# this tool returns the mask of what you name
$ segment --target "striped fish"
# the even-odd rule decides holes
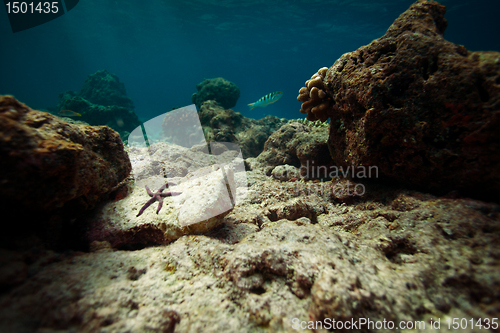
[[[255,102],[247,105],[250,107],[250,111],[256,107],[264,107],[275,102],[280,99],[283,94],[281,91],[276,91],[278,92],[273,92],[266,95],[261,98]]]

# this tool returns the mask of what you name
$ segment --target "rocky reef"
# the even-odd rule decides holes
[[[200,109],[203,102],[210,100],[214,100],[225,109],[228,109],[235,106],[237,101],[240,96],[240,91],[238,87],[233,83],[223,78],[219,77],[217,78],[209,79],[205,79],[200,83],[196,85],[197,92],[192,95],[191,99],[194,104]]]
[[[129,162],[117,134],[108,128],[68,124],[49,114],[35,111],[7,96],[0,100],[0,146],[2,174],[0,189],[16,188],[24,176],[32,182],[19,185],[21,203],[46,204],[51,199],[40,197],[40,169],[54,170],[63,177],[65,168],[87,167],[81,175],[112,179],[112,185],[127,175],[132,164],[133,172],[103,203],[93,202],[101,193],[83,192],[63,205],[70,207],[80,199],[96,203],[96,208],[79,217],[81,228],[69,240],[81,239],[84,248],[70,243],[57,253],[31,238],[15,249],[0,242],[0,332],[262,332],[331,331],[365,333],[380,332],[442,332],[458,320],[466,332],[496,332],[500,310],[500,205],[467,198],[455,192],[440,196],[368,178],[332,177],[327,181],[292,174],[309,163],[331,170],[337,167],[330,158],[338,122],[344,122],[344,144],[350,145],[364,134],[372,112],[388,123],[401,124],[395,114],[411,118],[410,110],[390,104],[374,111],[347,110],[336,98],[351,96],[342,103],[355,105],[355,92],[338,87],[341,97],[331,95],[331,68],[311,80],[323,80],[323,86],[314,85],[326,94],[305,107],[312,114],[326,104],[331,123],[329,128],[307,121],[285,121],[268,139],[261,155],[243,161],[237,145],[243,144],[238,135],[245,132],[246,118],[211,101],[204,102],[199,113],[211,144],[185,146],[163,142],[128,147]],[[439,37],[443,30],[443,7],[434,2],[419,1],[395,22],[396,27],[406,22],[408,39]],[[20,235],[38,222],[19,219],[20,210],[9,213],[4,225],[20,225]],[[169,176],[168,190],[177,194],[163,197],[163,207],[146,190],[146,185],[155,193],[166,186],[165,174]],[[68,181],[67,196],[88,180],[71,173],[60,181]],[[386,159],[412,145],[391,146],[383,139],[379,145],[387,145]],[[370,90],[398,89],[387,84],[398,72],[391,73]],[[2,196],[2,212],[9,211],[9,196],[16,198],[15,191]],[[58,179],[43,184],[45,193],[53,193],[50,184],[59,185]],[[236,145],[217,143],[215,138],[235,139]],[[87,156],[105,168],[79,161]],[[54,231],[54,224],[42,223],[44,232]],[[382,158],[375,144],[373,159]],[[392,55],[372,53],[377,60]],[[478,151],[498,144],[486,142]],[[403,160],[400,168],[412,168]],[[3,238],[17,236],[5,231]],[[369,56],[357,65],[369,63]],[[365,156],[354,150],[354,157]],[[379,98],[392,101],[386,94]],[[277,125],[281,120],[268,118]],[[244,129],[230,133],[231,128]]]
[[[500,281],[497,268],[500,263],[500,206],[468,199],[439,198],[428,194],[367,184],[365,197],[355,204],[335,203],[331,198],[335,184],[284,182],[268,177],[258,171],[247,171],[249,195],[240,204],[223,216],[215,229],[203,235],[185,235],[166,245],[145,247],[138,246],[137,239],[146,244],[160,243],[157,232],[147,232],[147,224],[158,223],[159,230],[167,212],[146,211],[143,219],[126,222],[132,227],[118,250],[105,240],[92,242],[89,252],[68,252],[61,254],[39,249],[22,252],[0,251],[0,284],[4,291],[0,296],[0,327],[2,331],[19,332],[40,330],[115,331],[220,332],[225,331],[254,332],[292,332],[300,325],[328,325],[333,320],[345,322],[367,318],[374,322],[385,320],[396,327],[403,321],[422,321],[416,332],[430,332],[430,323],[440,320],[443,328],[448,318],[480,319],[483,324],[497,316],[500,310],[500,297],[496,291]],[[121,217],[125,209],[136,210],[139,205],[132,202],[120,205],[120,200],[106,204],[108,218],[116,210]],[[117,218],[108,222],[108,230],[117,232],[125,222],[112,228]],[[143,202],[149,198],[143,193],[131,194]],[[123,251],[127,242],[134,251]],[[375,332],[367,329],[359,329],[352,332]]]
[[[264,167],[266,174],[270,173],[275,177],[284,180],[295,178],[302,178],[306,180],[332,178],[326,173],[333,164],[326,142],[328,138],[328,128],[311,126],[307,125],[307,123],[289,122],[273,133],[271,135],[265,143],[264,150],[257,158],[248,160],[248,162],[255,167]]]
[[[81,117],[75,118],[94,126],[105,125],[117,131],[123,140],[140,124],[139,120],[134,111],[134,106],[132,100],[127,96],[124,84],[120,82],[117,76],[105,70],[100,70],[93,74],[88,76],[79,92],[67,91],[63,93],[59,94],[59,99],[58,110],[70,110],[81,114]]]
[[[72,125],[49,113],[33,110],[11,96],[0,96],[0,176],[0,201],[4,214],[21,217],[29,213],[39,217],[38,228],[42,228],[43,218],[39,215],[48,214],[63,208],[67,211],[72,211],[72,218],[79,212],[93,207],[104,198],[116,186],[130,174],[131,165],[118,134],[107,126],[96,127],[83,125]],[[35,222],[27,221],[26,228]],[[53,224],[50,229],[56,229]]]
[[[381,174],[406,185],[437,191],[459,190],[470,195],[498,198],[499,184],[500,155],[493,152],[499,151],[500,133],[497,129],[500,125],[500,52],[471,52],[461,45],[456,45],[442,38],[448,21],[444,18],[445,7],[434,1],[417,1],[393,23],[384,36],[357,50],[343,55],[328,69],[319,69],[300,91],[298,99],[303,102],[301,112],[306,112],[309,120],[331,118],[328,144],[334,161],[340,166],[377,166]]]
[[[283,124],[288,123],[286,119],[274,117],[269,115],[261,119],[257,120],[245,117],[238,112],[236,112],[231,109],[226,109],[213,100],[210,100],[203,103],[199,111],[199,117],[207,142],[231,142],[239,145],[245,158],[251,157],[255,157],[263,151],[265,142],[273,132],[280,128]]]

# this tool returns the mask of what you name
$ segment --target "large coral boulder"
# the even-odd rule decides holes
[[[471,52],[464,47],[445,40],[443,36],[447,23],[444,18],[445,7],[433,1],[417,1],[393,23],[384,36],[357,50],[343,55],[326,71],[322,69],[307,82],[308,86],[301,89],[299,98],[303,103],[303,110],[311,120],[331,118],[329,141],[330,152],[336,163],[342,166],[356,165],[377,166],[382,174],[412,186],[421,186],[434,190],[461,190],[470,195],[475,190],[483,194],[498,194],[500,189],[500,131],[500,52]]]
[[[63,93],[59,94],[59,99],[58,110],[69,110],[80,113],[82,117],[74,118],[96,126],[105,125],[110,127],[119,132],[122,138],[126,138],[130,132],[140,125],[139,119],[134,111],[134,105],[131,99],[127,95],[124,85],[117,76],[105,70],[100,70],[93,74],[88,76],[79,92],[67,91]]]
[[[72,125],[48,113],[34,110],[10,96],[0,96],[0,203],[3,212],[7,217],[13,208],[41,212],[53,211],[68,204],[76,208],[86,209],[92,207],[120,182],[128,176],[131,170],[131,165],[118,133],[105,126],[96,127],[83,125]]]
[[[196,85],[197,92],[193,94],[191,99],[194,104],[199,108],[201,107],[202,103],[208,100],[214,100],[218,103],[223,107],[227,109],[235,106],[237,101],[240,96],[240,91],[238,87],[233,83],[223,78],[219,77],[217,78],[209,79],[205,79],[200,83]]]

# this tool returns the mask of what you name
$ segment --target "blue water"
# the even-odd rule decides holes
[[[104,68],[115,74],[125,84],[128,94],[134,102],[138,116],[146,120],[169,110],[173,107],[191,104],[191,96],[196,90],[195,85],[205,78],[223,77],[235,83],[242,92],[235,109],[247,117],[260,118],[268,114],[286,118],[303,117],[296,97],[299,89],[310,76],[323,66],[331,66],[338,57],[382,36],[390,25],[414,1],[400,0],[339,0],[335,1],[311,0],[278,1],[272,0],[163,0],[140,1],[122,0],[81,0],[76,7],[61,17],[34,28],[16,33],[11,32],[5,9],[0,9],[0,94],[12,94],[33,108],[46,108],[58,104],[58,93],[68,90],[78,91],[88,75]],[[440,2],[449,7],[446,16],[449,24],[444,37],[454,43],[463,44],[470,50],[500,50],[500,0],[448,0]],[[257,108],[250,112],[247,105],[266,94],[278,90],[285,92],[280,101],[265,108]]]

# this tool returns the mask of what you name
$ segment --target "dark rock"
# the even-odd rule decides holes
[[[208,100],[214,100],[218,103],[223,107],[227,109],[235,106],[237,101],[240,96],[240,92],[238,87],[233,83],[220,77],[217,78],[207,79],[196,85],[197,92],[193,94],[191,99],[194,104],[199,108],[201,107],[202,103]]]
[[[11,251],[7,251],[2,249],[0,252],[0,290],[4,290],[8,288],[13,286],[18,285],[25,281],[28,276],[28,267],[25,262],[25,257],[22,253]]]
[[[118,77],[105,70],[100,70],[93,74],[88,76],[83,85],[79,93],[69,91],[59,94],[59,99],[58,110],[69,110],[80,113],[81,117],[74,118],[95,126],[104,125],[108,126],[119,132],[122,138],[125,139],[131,131],[141,124],[138,118],[134,111],[134,106],[132,100],[127,96],[124,84],[119,81]]]
[[[36,211],[51,211],[61,207],[69,202],[81,208],[91,208],[107,193],[121,181],[127,177],[131,170],[131,165],[118,134],[107,126],[96,127],[83,125],[71,125],[48,113],[31,109],[11,96],[2,96],[0,100],[0,176],[0,199],[3,203],[14,201],[22,204],[25,209]]]
[[[331,120],[328,144],[334,161],[341,166],[377,166],[382,174],[407,185],[440,191],[461,190],[469,195],[498,196],[500,180],[500,155],[496,152],[500,151],[500,84],[500,54],[496,52],[470,52],[463,47],[447,41],[442,37],[447,24],[444,18],[445,7],[433,1],[417,1],[393,23],[384,36],[353,52],[344,54],[328,70],[323,82],[327,96],[324,100],[330,107],[325,111]],[[302,89],[301,97],[307,103],[306,95]]]
[[[120,82],[117,76],[105,70],[100,70],[93,74],[88,76],[81,89],[79,95],[83,98],[94,104],[106,106],[116,105],[117,106],[121,106],[128,109],[133,109],[134,107],[132,100],[127,96],[124,84]]]

